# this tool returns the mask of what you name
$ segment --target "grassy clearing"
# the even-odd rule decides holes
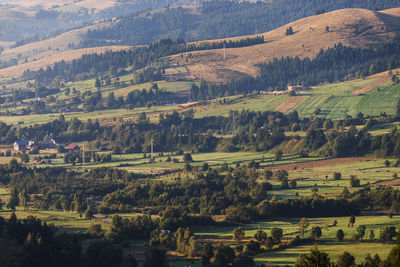
[[[338,165],[331,165],[319,166],[311,168],[301,168],[289,170],[289,179],[297,179],[297,188],[282,190],[278,181],[270,181],[274,186],[274,190],[270,193],[275,195],[279,198],[296,197],[310,196],[312,194],[311,190],[314,185],[317,184],[319,194],[325,197],[332,197],[338,195],[343,191],[344,187],[348,187],[349,191],[357,190],[360,188],[350,188],[350,176],[355,175],[360,181],[362,186],[373,185],[379,181],[388,181],[393,179],[393,173],[400,173],[400,167],[385,167],[383,159],[369,159],[366,161],[349,163]],[[334,172],[339,172],[343,175],[341,180],[333,180],[332,177]],[[395,161],[396,160],[391,160],[391,166]]]
[[[102,229],[108,229],[109,225],[100,221],[90,220],[85,219],[81,218],[78,213],[59,211],[47,210],[40,210],[32,209],[25,211],[21,209],[17,209],[15,213],[18,219],[24,219],[29,216],[33,216],[38,218],[44,222],[54,224],[55,226],[60,228],[60,231],[74,232],[76,231],[83,232],[87,230],[91,224],[96,223],[102,224]],[[12,212],[9,210],[0,210],[0,216],[3,216],[5,218],[9,218]]]

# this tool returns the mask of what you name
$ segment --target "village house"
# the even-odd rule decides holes
[[[15,142],[14,143],[14,150],[17,151],[23,151],[27,150],[27,149],[30,144],[30,142],[26,140],[19,140]]]

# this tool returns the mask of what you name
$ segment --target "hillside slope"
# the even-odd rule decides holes
[[[361,9],[345,9],[306,18],[290,23],[277,29],[260,35],[264,36],[265,43],[247,47],[226,49],[226,59],[223,60],[223,49],[193,52],[185,64],[191,73],[197,77],[210,81],[219,82],[228,80],[241,73],[256,76],[258,72],[257,64],[269,61],[273,59],[288,56],[313,57],[322,49],[330,48],[339,43],[354,47],[364,47],[369,44],[382,43],[394,37],[400,30],[400,8],[397,8],[379,12]],[[237,40],[245,37],[227,38],[202,42],[215,42],[223,40]],[[285,36],[286,31],[289,27],[293,27],[294,35]],[[173,56],[173,60],[182,62],[179,56]]]
[[[88,30],[92,29],[96,29],[104,27],[107,27],[113,23],[111,22],[104,22],[98,24],[80,28],[63,33],[54,37],[43,40],[30,43],[20,46],[13,48],[6,49],[1,53],[0,58],[1,61],[8,61],[14,59],[18,59],[18,62],[21,63],[29,62],[39,60],[48,57],[70,50],[81,42],[82,38]]]
[[[117,51],[132,48],[128,46],[107,46],[105,47],[101,47],[89,48],[74,50],[67,51],[48,56],[39,60],[10,67],[2,69],[0,69],[0,77],[14,77],[21,76],[25,70],[37,70],[41,68],[44,68],[62,60],[69,61],[80,58],[84,55],[97,53],[98,54],[103,53],[109,51]]]

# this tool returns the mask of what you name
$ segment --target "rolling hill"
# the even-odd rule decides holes
[[[400,8],[381,11],[374,11],[362,9],[344,9],[305,18],[293,22],[266,33],[248,36],[240,36],[232,38],[207,40],[194,43],[199,44],[243,39],[248,37],[263,36],[265,43],[243,47],[226,49],[226,60],[223,59],[223,49],[206,50],[187,53],[182,58],[180,54],[169,57],[170,63],[174,65],[178,64],[185,66],[192,75],[199,79],[214,82],[221,82],[249,75],[254,77],[258,75],[259,71],[257,64],[264,63],[276,58],[297,56],[301,58],[314,56],[322,49],[330,48],[339,43],[347,46],[358,47],[365,47],[369,45],[383,43],[393,38],[400,30]],[[10,74],[20,74],[27,69],[36,69],[50,65],[61,60],[70,60],[78,58],[85,52],[92,51],[91,49],[70,51],[68,53],[62,52],[69,49],[67,40],[71,43],[77,43],[88,28],[68,32],[51,39],[33,43],[12,49],[7,49],[3,52],[2,59],[18,55],[29,58],[28,63],[1,70],[0,75],[4,76]],[[292,35],[286,35],[286,30],[290,27],[295,31]],[[106,48],[95,49],[93,51],[102,51]],[[112,49],[118,49],[115,45]],[[120,47],[121,50],[127,47]]]
[[[178,55],[171,57],[171,59],[185,65],[194,76],[209,81],[218,82],[230,80],[235,76],[242,74],[257,76],[258,72],[257,64],[267,62],[275,58],[299,56],[301,58],[314,56],[322,49],[330,48],[339,43],[347,46],[360,47],[384,42],[394,37],[400,30],[400,8],[396,8],[379,12],[362,9],[344,9],[306,18],[290,23],[275,30],[262,34],[255,35],[264,37],[265,43],[252,46],[226,49],[226,59],[223,60],[223,49],[192,52],[190,56],[186,55],[188,62],[182,61]],[[197,44],[205,42],[218,42],[226,40],[236,40],[252,36],[230,38],[198,42]],[[295,34],[286,36],[285,32],[291,26]]]

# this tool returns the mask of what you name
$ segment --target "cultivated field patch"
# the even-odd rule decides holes
[[[283,103],[277,108],[276,107],[275,111],[285,113],[292,109],[293,108],[299,103],[304,100],[304,99],[308,97],[304,95],[300,96],[294,96],[290,97]]]

